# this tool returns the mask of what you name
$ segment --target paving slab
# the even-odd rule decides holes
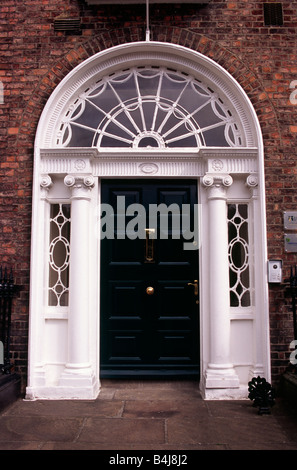
[[[56,441],[73,441],[77,435],[78,435],[83,422],[83,418],[66,418],[66,419],[55,417],[21,416],[7,416],[1,416],[0,437],[0,442],[13,441],[17,442],[36,441],[42,442],[47,440]]]
[[[109,417],[120,417],[122,414],[124,406],[124,401],[119,401],[106,399],[104,400],[85,401],[77,400],[38,400],[34,401],[20,400],[5,413],[4,411],[3,415],[8,414],[11,416],[45,416],[68,417],[84,417],[88,416]]]
[[[231,418],[214,418],[212,422],[216,430],[216,436],[219,442],[228,445],[229,448],[239,447],[244,450],[263,450],[271,449],[275,450],[284,448],[284,446],[289,444],[286,434],[284,430],[277,421],[274,416],[257,416],[243,420],[239,418],[229,419]],[[295,449],[297,448],[296,442],[294,445]]]
[[[200,418],[194,415],[191,417],[184,417],[181,419],[178,417],[174,417],[167,422],[167,435],[168,443],[176,446],[197,445],[201,446],[212,445],[220,445],[224,443],[217,438],[217,431],[213,422],[210,418]]]
[[[151,388],[124,389],[116,390],[114,397],[115,399],[128,401],[129,400],[166,400],[178,400],[182,401],[187,400],[201,400],[201,396],[198,390],[186,389],[164,389],[156,388],[151,387]]]
[[[198,400],[181,400],[173,399],[162,400],[159,399],[155,400],[127,400],[123,410],[123,417],[130,418],[165,418],[170,419],[174,417],[178,417],[178,419],[182,419],[186,417],[192,417],[193,415],[198,418],[207,417],[209,414],[207,407],[204,401],[200,399]]]
[[[108,444],[113,443],[115,448],[119,448],[123,445],[128,445],[138,444],[142,446],[149,444],[165,444],[165,424],[163,419],[126,419],[88,418],[77,441],[79,442],[83,442],[103,444]]]

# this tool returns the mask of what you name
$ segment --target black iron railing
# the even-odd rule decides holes
[[[12,366],[10,359],[10,351],[11,329],[11,323],[12,301],[15,288],[12,270],[8,272],[7,268],[0,267],[0,369],[3,374],[10,374]]]

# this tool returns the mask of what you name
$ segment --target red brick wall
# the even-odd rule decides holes
[[[145,39],[145,4],[129,6],[122,5],[89,7],[84,0],[1,0],[0,11],[0,79],[4,85],[4,104],[0,104],[0,263],[14,266],[16,281],[23,289],[15,301],[14,308],[12,340],[13,360],[17,371],[26,376],[27,360],[31,199],[34,137],[41,111],[54,88],[71,69],[94,53],[117,44]],[[284,25],[279,27],[264,26],[263,1],[227,1],[211,0],[208,5],[150,5],[151,39],[184,45],[202,53],[216,61],[232,74],[245,90],[254,106],[261,124],[264,139],[267,192],[267,218],[269,257],[284,259],[284,278],[288,277],[291,264],[297,264],[297,255],[284,253],[282,212],[297,208],[296,182],[297,106],[290,103],[290,82],[297,78],[296,50],[297,16],[297,1],[283,1]],[[270,287],[272,362],[273,379],[275,383],[288,364],[289,344],[293,337],[293,327],[289,296],[285,284]],[[67,17],[81,17],[80,35],[54,31],[54,19],[61,15]]]

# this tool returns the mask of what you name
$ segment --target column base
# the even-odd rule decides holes
[[[67,370],[64,370],[60,377],[59,382],[55,384],[54,383],[40,384],[35,384],[35,386],[27,386],[25,400],[36,400],[40,399],[59,400],[69,400],[73,399],[82,400],[93,400],[97,398],[100,390],[100,381],[95,376],[91,369],[85,370],[83,374],[80,369],[79,373]]]
[[[29,401],[42,400],[95,400],[98,396],[100,389],[100,385],[98,381],[94,381],[93,386],[85,387],[74,387],[58,386],[32,387],[28,387],[26,390],[26,395],[25,400]]]
[[[34,383],[34,386],[28,385],[26,388],[25,400],[34,400],[35,398],[35,391],[34,393],[35,388],[41,388],[46,386],[46,373],[45,369],[43,365],[36,365],[34,371],[34,375],[32,372],[33,380],[32,378],[32,383]]]
[[[267,381],[268,380],[265,376],[264,368],[262,364],[255,366],[249,370],[249,381],[256,377],[260,376],[261,377],[265,377]]]
[[[59,388],[63,388],[65,396],[66,394],[68,398],[89,398],[94,397],[95,392],[96,388],[96,379],[91,367],[89,365],[85,366],[84,365],[78,366],[66,365],[66,366],[60,377],[59,384]]]
[[[34,384],[37,386],[45,386],[46,384],[46,372],[45,368],[43,364],[38,364],[40,365],[36,365],[34,371]]]
[[[202,398],[205,400],[248,400],[248,392],[247,387],[248,386],[242,385],[237,388],[226,388],[218,389],[220,388],[212,389],[202,389],[201,392]]]
[[[204,389],[213,389],[217,388],[221,389],[232,388],[238,388],[240,384],[239,379],[232,365],[230,364],[220,365],[210,364],[207,369],[204,376]]]
[[[238,377],[232,366],[226,364],[225,367],[215,365],[211,366],[207,369],[201,382],[201,393],[204,400],[233,400],[248,399],[248,391],[247,386],[241,385]]]
[[[45,369],[41,367],[36,368],[36,372],[26,390],[25,400],[50,399],[56,400],[73,399],[78,399],[93,400],[97,398],[100,390],[100,383],[99,378],[97,378],[89,364],[80,364],[80,368],[70,364],[60,370],[61,366],[53,371],[46,373]]]

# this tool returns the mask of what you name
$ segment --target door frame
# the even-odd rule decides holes
[[[253,220],[252,231],[253,255],[258,261],[252,285],[256,286],[253,308],[250,312],[231,312],[226,307],[226,315],[233,324],[248,324],[250,353],[243,360],[241,344],[233,343],[234,358],[240,367],[250,368],[248,376],[261,375],[270,381],[270,355],[265,201],[264,156],[261,128],[253,105],[236,80],[221,66],[199,52],[178,45],[151,41],[125,44],[101,51],[80,64],[65,77],[51,95],[40,117],[35,142],[32,223],[31,270],[27,398],[95,398],[100,390],[99,372],[98,299],[98,241],[94,232],[94,218],[100,202],[99,178],[115,177],[196,178],[198,182],[198,194],[201,205],[202,247],[199,259],[201,284],[200,313],[201,355],[201,387],[204,398],[237,398],[247,395],[247,374],[241,382],[242,388],[231,376],[226,363],[218,372],[217,367],[208,368],[211,353],[216,355],[209,340],[213,333],[209,320],[210,314],[215,311],[210,303],[209,255],[208,226],[213,230],[213,214],[220,215],[219,207],[225,207],[227,198],[248,201],[252,209]],[[208,147],[172,150],[117,149],[58,147],[56,139],[60,126],[60,120],[72,99],[89,85],[96,76],[105,76],[127,66],[136,64],[175,67],[194,76],[201,77],[221,91],[234,106],[235,111],[241,120],[247,146],[239,148],[220,148]],[[82,344],[72,344],[78,329],[80,319],[76,312],[75,299],[71,301],[68,310],[49,310],[45,297],[48,287],[48,274],[45,263],[49,255],[48,239],[49,217],[49,205],[55,201],[71,202],[74,216],[82,217],[87,226],[77,223],[76,239],[71,241],[71,251],[77,256],[75,269],[80,272],[81,266],[86,266],[81,249],[97,254],[87,263],[87,273],[91,282],[83,288],[91,300],[85,306],[84,313],[89,322],[89,329],[85,328]],[[79,363],[73,364],[74,356],[80,357],[80,353],[89,354],[90,367]],[[73,280],[72,293],[76,292],[81,280],[78,274]],[[218,340],[228,344],[228,334]]]
[[[124,177],[116,178],[117,181],[126,180],[135,181],[139,181],[139,179],[143,181],[149,181],[157,184],[160,180],[164,181],[164,180],[173,182],[178,181],[191,180],[195,183],[197,199],[195,203],[197,205],[198,215],[197,213],[198,227],[198,234],[197,239],[200,240],[200,230],[201,214],[199,210],[199,179],[195,178],[175,178],[177,177],[157,178],[153,176],[146,178],[130,178]],[[198,313],[197,320],[198,318],[198,324],[196,332],[198,336],[197,338],[199,349],[199,371],[197,375],[193,374],[187,376],[195,380],[199,380],[201,372],[201,342],[200,319],[200,305],[197,305]],[[99,271],[100,269],[99,288],[100,293],[99,300],[99,320],[100,328],[99,343],[101,348],[102,333],[103,334],[105,333],[101,331],[101,308],[102,304],[101,295],[101,289],[102,283],[101,277],[102,273],[101,256],[101,245],[102,247],[101,240],[99,242],[100,245],[99,250]],[[199,246],[194,250],[194,256],[198,257],[197,261],[197,265],[199,284],[199,293],[198,297],[200,298],[201,290],[200,281],[200,266],[199,262],[200,256],[200,248]],[[116,180],[109,176],[108,178],[100,178],[100,182],[98,186],[98,191],[101,200],[102,191],[101,182],[105,180]],[[139,374],[135,373],[129,375],[136,379],[138,374],[140,377],[147,375],[144,373]],[[166,377],[171,377],[174,375],[166,372]],[[175,375],[180,378],[185,374]],[[101,366],[101,359],[99,359],[99,363]],[[160,375],[156,375],[155,377],[160,377]],[[154,378],[153,374],[151,377]]]

